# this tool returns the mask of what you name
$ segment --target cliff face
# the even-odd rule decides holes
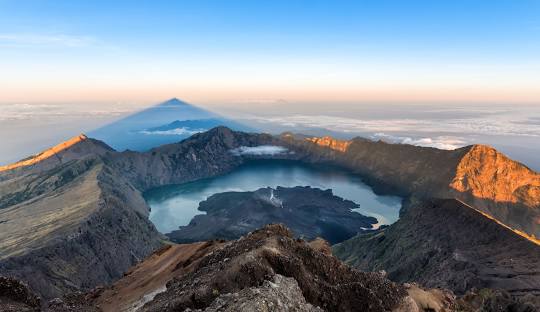
[[[450,184],[451,193],[474,207],[487,213],[511,227],[540,238],[540,175],[521,164],[512,160],[489,146],[476,145],[463,157],[456,169],[456,174]]]
[[[282,136],[282,140],[296,153],[296,157],[304,161],[336,164],[345,167],[362,176],[377,192],[407,197],[412,195],[419,197],[457,198],[478,209],[496,218],[503,223],[530,236],[540,236],[540,175],[521,164],[510,159],[490,147],[479,145],[469,146],[451,151],[400,144],[390,144],[380,141],[376,142],[360,138],[348,141],[334,140],[328,137],[320,139],[297,137],[289,134]]]
[[[386,270],[390,279],[401,282],[416,281],[427,287],[437,287],[448,288],[461,294],[472,288],[486,288],[503,289],[517,296],[529,295],[540,296],[540,273],[537,268],[540,261],[540,246],[518,235],[457,200],[449,199],[438,199],[423,201],[413,201],[405,205],[401,218],[394,224],[384,229],[368,234],[359,235],[334,247],[334,253],[345,262],[362,270]]]

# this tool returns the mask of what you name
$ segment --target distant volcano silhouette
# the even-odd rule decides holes
[[[92,131],[88,133],[88,136],[105,142],[118,151],[129,150],[144,151],[160,145],[181,141],[195,133],[205,131],[215,126],[222,125],[229,127],[236,130],[251,130],[246,126],[242,125],[232,120],[227,119],[219,115],[182,101],[176,98],[174,98],[133,114],[114,122]]]

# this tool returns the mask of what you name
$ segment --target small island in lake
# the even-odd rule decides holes
[[[298,186],[289,188],[279,187],[275,188],[263,188],[249,192],[227,192],[214,194],[199,204],[199,210],[207,213],[195,216],[187,226],[183,226],[167,235],[173,241],[182,243],[215,239],[224,239],[229,240],[236,239],[267,224],[274,223],[283,223],[292,230],[297,237],[309,240],[321,237],[332,244],[340,242],[350,238],[366,229],[371,229],[377,222],[377,218],[365,216],[352,209],[360,208],[358,204],[334,195],[331,189],[323,190],[316,188]]]

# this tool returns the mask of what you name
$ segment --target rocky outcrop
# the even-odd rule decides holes
[[[427,287],[440,287],[450,289],[460,294],[474,288],[479,289],[486,288],[501,289],[515,296],[540,296],[540,246],[518,235],[457,200],[445,199],[424,201],[411,201],[404,206],[401,217],[395,224],[369,234],[362,234],[333,247],[334,254],[347,263],[362,270],[386,270],[390,279],[401,282],[416,281]]]
[[[172,246],[156,253],[113,286],[101,292],[97,300],[88,300],[92,305],[101,307],[105,311],[128,311],[134,307],[122,303],[130,293],[135,292],[143,303],[141,311],[240,311],[244,312],[261,311],[391,311],[399,312],[444,311],[461,311],[465,312],[482,311],[534,311],[531,305],[517,301],[503,292],[487,290],[469,293],[462,297],[456,297],[451,291],[444,289],[427,289],[414,284],[397,284],[389,282],[383,273],[363,273],[350,268],[335,259],[328,251],[326,243],[319,239],[309,243],[292,237],[290,231],[280,225],[269,225],[236,241],[228,242],[211,242]],[[167,277],[166,287],[161,287]]]
[[[456,169],[456,174],[450,184],[452,194],[474,207],[487,213],[510,227],[540,238],[540,175],[521,164],[512,160],[490,147],[481,145],[474,145],[461,160]]]
[[[265,280],[261,286],[255,287],[245,288],[238,292],[225,294],[221,295],[213,301],[211,305],[203,310],[199,309],[193,311],[215,312],[222,311],[274,311],[323,312],[324,310],[318,307],[315,307],[306,301],[298,284],[294,278],[288,278],[276,273],[272,280]]]
[[[292,230],[296,237],[312,240],[319,236],[334,244],[350,238],[365,229],[369,229],[378,221],[374,218],[364,216],[351,210],[360,207],[353,202],[333,195],[332,190],[324,190],[308,187],[295,187],[291,188],[277,187],[276,189],[264,188],[251,192],[228,192],[215,194],[199,204],[199,210],[207,213],[195,216],[189,225],[180,227],[180,229],[166,235],[175,242],[190,242],[214,239],[236,239],[267,224],[274,223],[282,223]]]
[[[36,312],[40,310],[40,299],[30,291],[27,286],[23,284],[19,281],[13,278],[0,276],[0,311],[7,312]]]
[[[193,272],[173,279],[167,285],[166,291],[157,295],[152,301],[143,306],[142,311],[182,311],[186,309],[196,309],[205,310],[214,307],[231,303],[230,296],[238,296],[240,301],[249,301],[256,288],[263,293],[259,296],[255,296],[256,301],[270,296],[266,303],[267,307],[282,296],[283,290],[270,291],[264,286],[281,279],[279,275],[294,279],[303,294],[295,300],[294,304],[304,305],[303,301],[327,311],[390,311],[399,307],[407,295],[404,288],[389,281],[378,273],[364,273],[350,268],[331,256],[313,249],[305,241],[294,239],[291,232],[281,225],[270,225],[236,241],[231,242],[203,258]],[[295,283],[290,280],[285,280],[280,287],[289,287],[297,292]],[[251,302],[254,307],[258,303]],[[282,303],[289,303],[288,299]]]

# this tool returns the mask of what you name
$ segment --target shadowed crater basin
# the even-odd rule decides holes
[[[172,185],[156,188],[146,192],[144,196],[151,208],[150,219],[161,233],[169,233],[189,224],[193,217],[206,212],[198,210],[199,203],[214,194],[226,192],[246,192],[268,187],[275,188],[279,186],[285,187],[308,186],[324,190],[331,189],[334,195],[355,202],[360,207],[352,209],[363,215],[376,218],[378,222],[374,227],[395,222],[398,218],[401,205],[401,198],[392,196],[383,196],[377,195],[358,177],[340,168],[329,166],[303,164],[295,161],[277,160],[254,160],[246,163],[230,173],[216,177],[178,185]]]

